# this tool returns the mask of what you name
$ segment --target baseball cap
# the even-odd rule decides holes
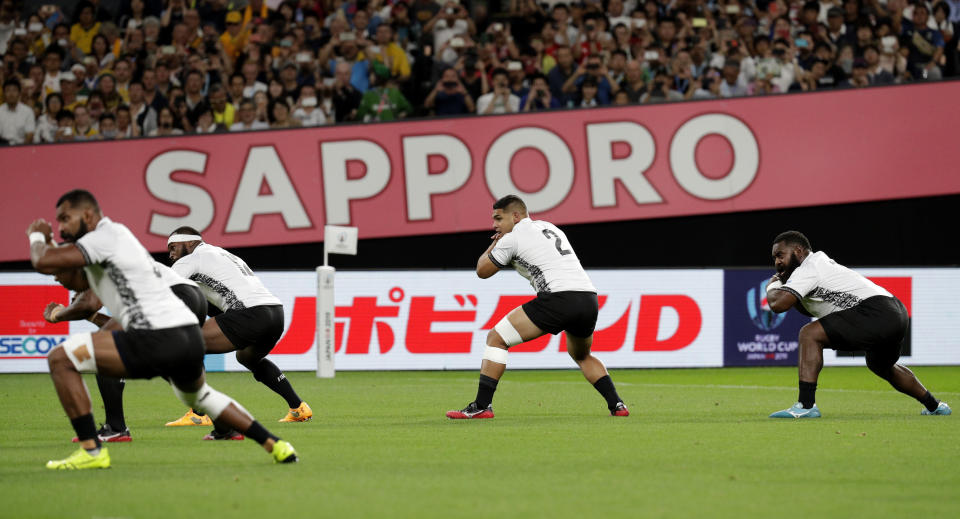
[[[843,11],[841,8],[837,7],[831,7],[827,12],[827,16],[830,17],[842,17],[843,15]]]
[[[79,70],[80,71],[85,72],[85,68],[82,64],[78,63],[75,63],[70,69],[71,71],[75,71]]]
[[[230,24],[235,23],[240,23],[242,20],[242,14],[238,11],[232,11],[227,14],[225,19],[226,23]]]
[[[60,74],[60,81],[76,81],[76,76],[72,73],[74,72],[67,71],[69,72],[64,72]]]

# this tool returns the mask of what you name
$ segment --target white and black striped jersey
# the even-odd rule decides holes
[[[159,262],[154,262],[164,282],[170,287],[181,285],[187,285],[200,288],[196,283],[184,277],[177,273],[171,268]]]
[[[178,274],[197,283],[210,303],[224,312],[265,305],[282,305],[281,301],[270,292],[242,259],[219,247],[204,243],[200,243],[193,252],[182,257],[172,265],[173,270]]]
[[[86,260],[85,272],[91,288],[114,318],[118,320],[124,329],[160,329],[199,324],[196,317],[170,289],[154,259],[125,226],[104,217],[93,230],[81,237],[75,244]]]
[[[560,229],[547,221],[536,221],[527,217],[516,223],[510,232],[502,236],[489,255],[489,259],[500,269],[510,266],[529,281],[537,293],[570,291],[597,292],[566,237]]]
[[[786,283],[778,289],[788,291],[798,298],[803,306],[811,315],[820,318],[835,312],[856,306],[869,297],[878,296],[892,297],[889,292],[858,273],[837,263],[822,251],[809,254],[793,272]]]

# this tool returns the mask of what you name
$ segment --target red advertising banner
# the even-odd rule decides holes
[[[0,151],[4,195],[2,239],[16,241],[33,217],[53,218],[56,197],[77,186],[93,191],[109,216],[127,225],[152,252],[165,249],[165,236],[181,224],[201,228],[207,241],[227,247],[320,241],[324,224],[359,226],[361,239],[481,230],[490,227],[491,202],[507,193],[521,194],[535,216],[558,224],[583,223],[804,206],[960,193],[960,179],[950,151],[955,121],[960,120],[960,103],[955,103],[956,82],[825,93],[515,115],[460,118],[234,134],[7,148]],[[0,249],[0,261],[27,259],[26,245]]]

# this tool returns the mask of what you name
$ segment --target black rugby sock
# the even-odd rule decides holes
[[[125,381],[122,379],[97,374],[96,379],[99,391],[103,400],[106,417],[106,422],[114,431],[122,431],[126,428],[123,409],[122,396],[125,385]]]
[[[80,442],[91,439],[95,440],[97,452],[100,447],[101,443],[97,434],[97,429],[92,413],[87,414],[70,420]]]
[[[809,382],[799,381],[799,395],[798,400],[802,405],[806,409],[812,408],[815,403],[815,394],[817,386],[816,382],[811,383]]]
[[[928,411],[933,412],[938,408],[940,401],[933,396],[928,390],[925,395],[918,399],[926,408]]]
[[[258,421],[254,420],[248,428],[243,434],[262,445],[269,439],[277,441],[279,438],[271,433],[262,426]]]
[[[257,363],[252,372],[256,380],[262,383],[284,398],[288,404],[288,407],[292,409],[299,407],[302,401],[282,372],[275,364],[264,358]]]
[[[618,403],[622,401],[618,394],[612,381],[609,375],[605,375],[599,379],[593,384],[596,390],[603,396],[607,403],[609,410],[613,411]]]
[[[494,392],[495,392],[498,384],[498,380],[488,376],[481,374],[479,378],[478,390],[475,402],[480,409],[486,409],[491,404]]]

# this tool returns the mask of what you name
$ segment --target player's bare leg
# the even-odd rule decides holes
[[[488,333],[476,400],[462,410],[456,411],[449,411],[446,416],[453,419],[478,418],[492,418],[494,415],[490,404],[498,383],[506,368],[507,352],[509,347],[542,336],[545,332],[535,325],[526,314],[521,306],[514,309]]]
[[[69,469],[106,468],[110,466],[109,454],[101,446],[92,412],[92,408],[89,393],[81,375],[81,371],[101,373],[109,376],[122,377],[127,374],[117,351],[112,334],[108,332],[75,334],[48,354],[48,366],[59,400],[77,435],[81,448],[69,457],[62,460],[52,460],[47,463],[47,467],[53,469]]]
[[[223,332],[216,319],[207,319],[201,327],[207,354],[218,354],[236,351],[236,359],[252,373],[257,381],[263,384],[282,397],[287,403],[290,410],[287,415],[279,421],[290,422],[311,420],[313,413],[309,406],[301,399],[280,369],[265,357],[271,347],[261,350],[253,347],[239,348],[230,341]],[[217,436],[221,438],[231,437],[230,431],[218,426],[210,436]],[[291,418],[293,414],[297,415]]]
[[[897,363],[889,365],[890,359],[884,360],[868,353],[867,358],[867,366],[874,373],[885,380],[898,391],[914,398],[922,404],[926,410],[923,414],[938,414],[943,415],[952,413],[949,406],[936,398],[927,390],[911,370],[905,366]]]
[[[185,404],[211,417],[215,423],[227,429],[237,430],[259,443],[279,463],[287,463],[299,461],[291,445],[274,435],[254,419],[252,415],[237,402],[227,395],[223,394],[206,384],[205,375],[201,374],[199,378],[192,381],[172,380],[171,384],[178,398]]]
[[[798,366],[799,390],[798,402],[790,408],[772,413],[770,418],[819,418],[821,414],[815,403],[815,395],[818,378],[823,366],[823,349],[830,346],[829,339],[820,322],[814,321],[801,328],[798,338],[800,345]]]
[[[629,412],[619,396],[604,364],[589,352],[593,341],[593,336],[585,337],[577,337],[565,332],[568,352],[572,359],[577,363],[586,379],[597,389],[607,402],[608,408],[613,416],[629,416]]]

